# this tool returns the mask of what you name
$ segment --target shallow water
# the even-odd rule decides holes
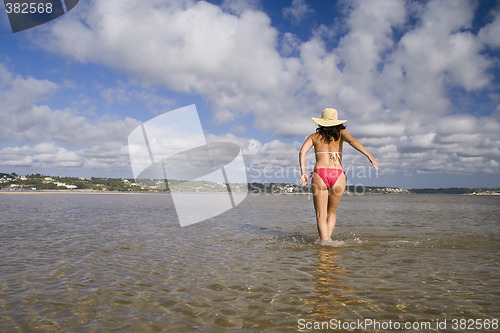
[[[447,321],[447,331],[455,332],[452,321],[478,319],[482,322],[500,319],[500,271],[498,261],[500,246],[500,197],[447,195],[371,195],[343,196],[333,239],[345,242],[340,248],[318,245],[312,202],[307,195],[250,195],[236,208],[207,221],[182,228],[178,224],[171,198],[168,194],[121,194],[45,193],[38,194],[0,195],[0,332],[59,332],[146,331],[212,332],[231,331],[258,332],[291,332],[315,323],[358,320],[374,320],[387,327],[389,322],[412,323],[430,322],[430,328],[420,331],[436,331],[438,324]],[[384,327],[352,327],[354,331],[384,331]]]

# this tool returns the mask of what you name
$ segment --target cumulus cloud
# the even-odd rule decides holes
[[[492,13],[494,18],[492,22],[487,25],[480,30],[478,36],[481,41],[487,45],[494,48],[500,48],[500,36],[497,31],[500,31],[500,7]]]
[[[32,146],[28,145],[17,147],[7,147],[0,149],[0,166],[4,169],[26,170],[29,172],[42,172],[45,170],[57,170],[67,173],[73,170],[77,171],[76,174],[85,175],[89,173],[108,174],[118,173],[122,175],[130,176],[130,165],[127,146],[116,143],[110,145],[109,143],[99,146],[89,146],[81,149],[71,150],[57,145],[51,142],[43,142]]]
[[[105,100],[108,105],[118,104],[119,105],[124,105],[133,102],[137,102],[144,103],[148,111],[152,114],[156,115],[170,111],[175,104],[175,101],[158,95],[154,90],[148,90],[135,87],[132,85],[122,82],[118,82],[116,86],[112,87],[110,86],[100,87],[100,96]]]
[[[347,22],[349,29],[336,49],[328,51],[317,34],[300,45],[295,35],[285,32],[282,39],[282,48],[286,54],[292,49],[300,49],[300,57],[282,57],[278,51],[279,34],[266,14],[251,8],[242,8],[236,16],[212,4],[204,2],[176,1],[162,2],[150,0],[139,3],[127,2],[115,5],[113,1],[95,1],[79,19],[76,15],[65,18],[52,27],[55,38],[42,42],[50,51],[66,54],[81,61],[99,62],[132,74],[150,83],[159,83],[178,91],[201,93],[211,101],[214,107],[215,119],[221,122],[232,122],[236,113],[253,114],[258,118],[255,126],[282,135],[297,135],[298,131],[278,125],[270,115],[295,115],[302,117],[326,105],[337,104],[343,107],[348,114],[359,118],[381,110],[384,104],[394,103],[401,110],[401,99],[412,112],[420,114],[422,109],[443,114],[452,106],[446,95],[446,81],[471,90],[481,88],[491,81],[486,71],[492,62],[480,54],[481,44],[475,36],[460,30],[471,26],[474,10],[472,4],[452,1],[431,1],[421,9],[420,24],[406,32],[396,44],[393,34],[394,29],[403,29],[409,15],[404,1],[385,1],[381,4],[368,1],[356,2],[350,10]],[[294,2],[292,8],[301,7],[306,3]],[[80,41],[77,49],[73,43],[76,37]]]
[[[249,182],[274,182],[278,181],[287,182],[297,182],[300,177],[300,170],[298,166],[298,152],[302,143],[297,141],[287,143],[276,139],[269,142],[262,142],[256,139],[251,139],[239,137],[231,134],[221,135],[207,134],[207,141],[212,142],[222,141],[223,142],[233,142],[240,146],[242,153],[246,160],[247,168],[247,177]],[[309,153],[306,163],[310,169],[314,164],[314,156]]]
[[[248,10],[257,10],[260,6],[260,1],[258,0],[224,0],[221,5],[221,8],[237,15],[239,15],[244,12]]]
[[[120,119],[113,119],[104,116],[99,119],[92,121],[74,109],[55,110],[44,103],[60,88],[56,83],[46,80],[16,76],[9,72],[4,65],[0,64],[0,100],[4,101],[3,106],[0,110],[0,116],[3,120],[0,124],[0,139],[5,142],[37,143],[42,141],[58,143],[67,146],[75,146],[91,144],[98,145],[105,141],[121,142],[130,130],[139,125],[138,121],[130,118]]]
[[[271,112],[278,115],[299,114],[308,103],[296,103],[298,99],[290,101],[289,97],[301,90],[300,60],[292,58],[282,58],[277,50],[279,33],[271,24],[270,18],[264,13],[250,8],[237,15],[223,11],[220,7],[204,2],[177,1],[161,2],[150,0],[141,2],[105,1],[94,1],[88,8],[53,25],[51,38],[47,40],[42,35],[38,40],[41,46],[60,55],[66,55],[79,61],[101,63],[139,78],[150,84],[160,84],[177,91],[202,94],[212,103],[215,120],[221,123],[234,121],[236,114],[252,114],[256,116],[256,125],[272,132],[277,122],[259,121]],[[298,134],[294,126],[275,130],[281,134]],[[75,49],[76,38],[79,42]],[[314,107],[308,106],[309,112]]]
[[[305,0],[293,0],[291,6],[287,7],[282,10],[284,16],[291,19],[295,24],[299,23],[305,18],[307,14],[312,13],[313,11],[307,4]]]
[[[0,63],[0,99],[4,103],[0,111],[0,139],[4,145],[15,144],[22,146],[8,146],[0,149],[0,166],[17,166],[21,167],[38,166],[61,168],[93,168],[98,165],[108,168],[116,167],[123,171],[128,162],[128,152],[124,143],[131,130],[140,124],[132,118],[118,119],[103,116],[93,121],[82,115],[73,109],[57,110],[44,104],[61,86],[53,82],[30,77],[26,78],[12,74],[4,65]]]

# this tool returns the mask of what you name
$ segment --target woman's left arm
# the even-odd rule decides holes
[[[309,178],[306,171],[306,162],[305,164],[306,153],[310,150],[313,145],[313,141],[310,135],[305,141],[302,146],[299,153],[299,164],[301,171],[301,176],[300,181],[299,181],[301,185],[305,185],[307,182]]]
[[[342,139],[346,142],[348,143],[354,148],[367,157],[372,164],[375,169],[378,170],[378,163],[376,159],[370,154],[358,140],[353,137],[352,136],[345,128],[343,131],[342,129]]]

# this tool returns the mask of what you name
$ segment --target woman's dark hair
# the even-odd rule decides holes
[[[325,127],[320,125],[316,130],[316,132],[320,134],[322,136],[322,140],[326,142],[328,144],[330,144],[332,140],[337,141],[340,139],[340,134],[341,130],[347,128],[342,124],[338,124],[340,125]]]

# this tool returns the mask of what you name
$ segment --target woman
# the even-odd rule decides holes
[[[336,211],[346,186],[346,176],[341,163],[342,146],[344,141],[363,154],[369,159],[374,168],[378,170],[378,163],[359,141],[352,137],[343,124],[347,120],[338,120],[338,115],[336,110],[331,108],[327,108],[323,110],[321,118],[311,118],[319,125],[315,133],[310,135],[303,144],[299,154],[299,162],[301,170],[300,184],[305,185],[309,178],[306,172],[305,161],[306,153],[314,146],[316,158],[316,162],[314,170],[311,174],[312,179],[313,201],[316,213],[317,225],[321,244],[332,244],[331,236],[336,223]]]

